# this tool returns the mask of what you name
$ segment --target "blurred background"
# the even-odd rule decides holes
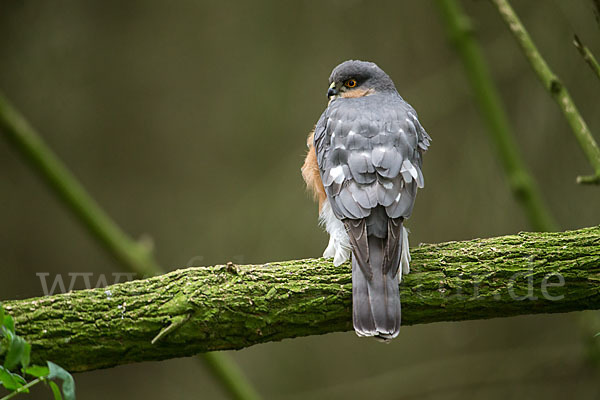
[[[394,80],[399,91],[417,110],[423,124],[434,140],[423,164],[427,187],[420,191],[409,225],[412,244],[495,236],[531,229],[509,190],[456,53],[449,42],[434,2],[422,1],[157,1],[0,1],[0,89],[27,118],[109,214],[133,237],[152,236],[159,262],[170,269],[227,262],[252,263],[320,256],[328,240],[317,224],[317,208],[306,193],[299,169],[306,151],[305,138],[326,105],[327,80],[332,67],[347,59],[375,60]],[[599,398],[598,370],[590,363],[579,313],[574,313],[404,327],[398,339],[387,345],[360,339],[351,332],[286,340],[229,352],[266,399],[315,399],[381,397],[402,399],[465,398]],[[558,108],[536,78],[494,7],[487,1],[461,1],[473,22],[511,121],[519,148],[561,230],[599,224],[600,188],[575,184],[576,176],[593,172]],[[43,295],[39,273],[94,272],[95,276],[123,271],[96,243],[5,140],[0,140],[0,300]],[[576,32],[598,57],[600,53],[600,27],[594,18],[591,0],[512,1],[546,60],[567,86],[596,138],[600,140],[600,84],[570,42]],[[75,375],[79,399],[219,399],[228,398],[204,367],[193,358],[131,365]],[[48,399],[49,391],[40,387],[29,398]]]

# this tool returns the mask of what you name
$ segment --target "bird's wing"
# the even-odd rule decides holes
[[[428,147],[431,140],[419,122],[415,110],[399,97],[383,98],[376,95],[353,99],[340,99],[332,101],[317,123],[314,140],[318,163],[324,187],[334,214],[341,220],[365,220],[364,225],[358,221],[345,223],[349,230],[357,230],[356,235],[350,234],[352,241],[365,241],[365,243],[353,243],[353,247],[360,251],[366,244],[365,230],[381,239],[389,237],[388,232],[397,234],[393,226],[389,226],[390,220],[409,217],[413,208],[417,187],[423,187],[422,154]],[[370,275],[367,265],[360,265],[366,275]]]

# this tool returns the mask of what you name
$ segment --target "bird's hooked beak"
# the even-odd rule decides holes
[[[330,101],[335,99],[339,95],[339,91],[337,87],[335,82],[333,82],[329,87],[327,93],[327,95]]]

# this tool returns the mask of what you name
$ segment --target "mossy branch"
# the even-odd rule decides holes
[[[504,21],[514,36],[539,79],[547,90],[557,103],[586,156],[595,173],[593,177],[581,177],[577,179],[577,183],[596,183],[600,173],[600,150],[587,125],[574,103],[567,89],[557,76],[552,71],[538,50],[529,34],[508,1],[509,0],[491,0],[496,6]]]
[[[73,371],[85,371],[128,363],[188,356],[207,351],[238,349],[261,343],[295,337],[351,330],[351,277],[349,264],[336,267],[324,259],[308,259],[256,265],[221,266],[190,268],[147,279],[100,288],[38,298],[5,302],[5,310],[16,319],[18,333],[33,345],[34,362],[51,359]],[[404,325],[446,321],[457,321],[527,314],[563,312],[600,308],[600,226],[573,231],[556,233],[523,233],[509,236],[420,246],[412,249],[412,272],[404,278],[401,288]],[[175,329],[164,331],[173,324],[177,325]],[[162,332],[160,340],[151,342]]]

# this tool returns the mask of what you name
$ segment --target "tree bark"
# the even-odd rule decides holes
[[[33,346],[32,361],[40,363],[48,359],[71,371],[86,371],[129,363],[194,355],[201,352],[244,348],[255,344],[295,337],[351,330],[351,272],[348,264],[337,267],[325,259],[306,259],[255,265],[223,265],[182,269],[163,275],[97,289],[85,290],[32,299],[6,301],[3,308],[15,318],[17,330]],[[404,277],[401,286],[404,325],[446,321],[458,321],[528,314],[565,312],[600,308],[600,226],[556,233],[529,233],[485,239],[422,245],[412,249],[411,274]]]

